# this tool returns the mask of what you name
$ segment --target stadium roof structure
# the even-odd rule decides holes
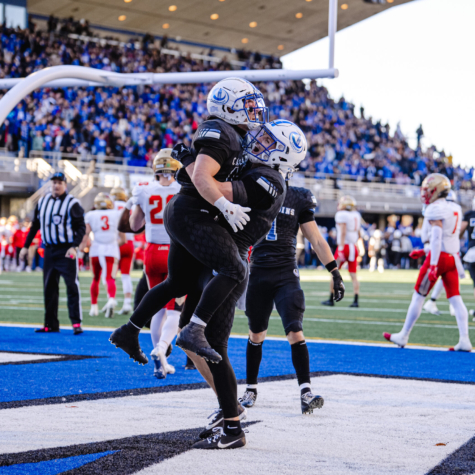
[[[83,18],[88,20],[92,26],[119,33],[148,33],[160,37],[166,35],[171,39],[176,39],[184,43],[228,49],[245,49],[266,54],[283,55],[327,36],[328,32],[328,0],[125,0],[28,0],[28,11],[36,16],[46,17],[52,15],[62,18],[71,16],[78,20]],[[338,20],[337,29],[340,30],[387,9],[412,0],[380,0],[376,3],[360,0],[340,0],[338,10]]]

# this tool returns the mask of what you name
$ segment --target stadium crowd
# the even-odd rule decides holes
[[[145,87],[52,89],[37,90],[20,103],[0,129],[0,146],[14,152],[21,150],[26,157],[31,150],[79,154],[84,159],[93,154],[100,160],[121,163],[123,156],[129,165],[146,166],[159,148],[172,146],[178,142],[189,143],[200,122],[207,116],[206,99],[210,85],[158,85]],[[450,177],[454,189],[472,189],[474,168],[467,169],[453,165],[451,157],[431,146],[424,150],[420,146],[422,127],[417,131],[419,145],[413,150],[399,129],[392,131],[389,126],[365,116],[363,108],[357,117],[354,105],[342,98],[335,102],[325,89],[312,81],[309,86],[300,81],[259,84],[270,107],[271,117],[288,119],[300,126],[307,136],[309,147],[308,157],[301,165],[301,170],[310,176],[342,176],[357,180],[420,184],[427,173],[440,172]],[[91,41],[85,42],[70,38],[67,33],[91,34],[87,22],[75,22],[69,18],[59,23],[54,17],[48,23],[48,32],[38,30],[31,23],[28,30],[0,28],[0,77],[23,77],[45,67],[61,64],[85,66],[123,73],[230,70],[232,65],[225,59],[216,63],[162,53],[148,35],[142,41],[120,46]],[[275,58],[241,52],[239,57],[246,60],[246,68],[281,68],[281,62]]]

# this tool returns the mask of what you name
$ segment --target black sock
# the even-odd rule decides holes
[[[292,362],[295,369],[299,386],[305,383],[310,384],[310,375],[309,354],[307,346],[305,340],[298,342],[291,345]]]
[[[334,292],[330,293],[330,298],[329,299],[330,301],[334,301],[334,293],[332,293]]]
[[[309,387],[306,387],[302,388],[300,392],[301,392],[301,396],[306,393],[309,392],[311,392],[311,388]]]
[[[257,380],[259,372],[260,365],[262,357],[262,348],[263,342],[259,343],[255,343],[248,340],[246,355],[246,381],[249,386],[249,384],[253,385],[257,384]],[[257,393],[257,390],[254,391]]]
[[[238,435],[242,432],[241,424],[239,420],[235,421],[236,420],[224,420],[224,433],[227,435]]]
[[[354,297],[354,303],[358,303],[358,294],[355,294]]]
[[[430,300],[434,302],[436,302],[436,299],[431,297]]]

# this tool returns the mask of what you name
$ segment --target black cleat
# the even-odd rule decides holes
[[[197,369],[192,359],[187,356],[186,365],[185,363],[184,369],[187,370],[195,370]]]
[[[359,306],[358,302],[354,302],[348,307],[351,308],[359,308]]]
[[[35,329],[35,333],[59,333],[60,331],[60,329],[54,329],[50,327],[46,327],[46,326],[41,328]]]
[[[199,439],[205,439],[213,435],[213,430],[219,427],[223,427],[224,422],[223,411],[219,408],[214,411],[208,418],[209,420],[211,417],[211,421],[207,425],[205,429],[199,434]],[[247,411],[240,402],[238,403],[239,419],[241,421],[245,421],[247,418]]]
[[[169,357],[172,352],[173,348],[174,347],[170,344],[167,349],[165,356],[167,358]]]
[[[257,391],[247,390],[246,390],[242,397],[238,399],[242,406],[249,408],[254,406],[257,398]]]
[[[179,334],[176,341],[176,345],[185,350],[190,351],[202,357],[207,361],[214,363],[218,363],[223,359],[209,344],[204,334],[205,330],[205,326],[191,322],[183,328]]]
[[[148,359],[141,349],[138,338],[140,332],[131,331],[127,325],[127,323],[114,331],[110,336],[109,341],[117,347],[121,349],[128,354],[130,358],[139,363],[144,365],[148,363]]]
[[[334,306],[334,301],[331,299],[324,301],[321,302],[322,305],[329,306]]]
[[[313,413],[313,409],[321,409],[324,403],[324,399],[318,395],[313,395],[310,391],[301,395],[301,406],[302,414],[309,414]]]
[[[74,335],[82,334],[83,332],[83,330],[80,324],[73,324],[73,331]]]
[[[237,435],[226,435],[224,432],[222,427],[215,427],[213,431],[211,436],[195,443],[191,448],[198,449],[231,449],[243,447],[246,445],[246,440],[244,431]]]

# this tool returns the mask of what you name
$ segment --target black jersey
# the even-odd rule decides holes
[[[251,211],[247,213],[250,220],[244,227],[244,229],[234,233],[227,222],[221,214],[220,218],[220,223],[225,227],[229,228],[231,236],[238,246],[241,255],[247,255],[250,246],[254,246],[258,241],[268,233],[275,219],[285,200],[286,190],[285,180],[279,171],[264,165],[252,165],[247,167],[241,174],[239,180],[233,181],[233,202],[242,206],[251,208]]]
[[[210,119],[202,123],[195,132],[192,143],[191,152],[196,157],[201,153],[210,156],[220,164],[221,168],[214,177],[217,181],[222,182],[229,181],[235,177],[239,168],[247,161],[243,153],[242,141],[247,132],[235,126],[233,126],[218,118],[211,117]],[[182,186],[182,191],[189,195],[200,197],[200,195],[193,184],[185,168],[181,168],[177,174],[177,180]]]
[[[310,191],[304,188],[294,187],[288,187],[287,193],[284,203],[265,238],[254,247],[251,256],[251,264],[260,267],[275,267],[282,266],[288,263],[295,263],[297,236],[298,230],[300,225],[314,220],[314,216],[316,204],[316,199]]]
[[[468,236],[468,247],[469,249],[473,247],[475,247],[475,211],[469,211],[465,213],[463,220],[467,222],[468,224],[467,228]]]

